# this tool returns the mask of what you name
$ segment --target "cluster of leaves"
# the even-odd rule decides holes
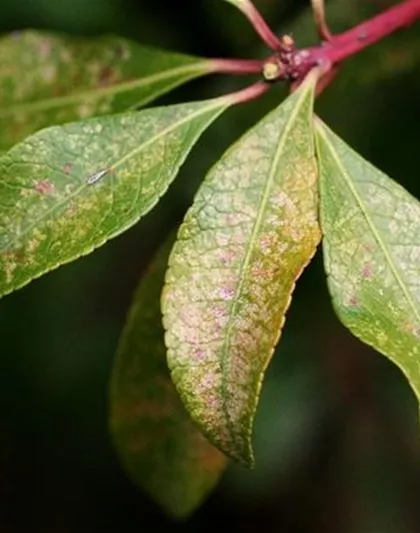
[[[280,336],[297,278],[312,259],[322,238],[325,268],[333,304],[342,323],[359,338],[390,358],[406,375],[416,395],[420,397],[420,333],[419,248],[420,204],[408,192],[363,159],[314,116],[313,108],[317,71],[313,71],[296,91],[238,140],[210,170],[176,234],[171,234],[140,282],[119,346],[111,384],[111,430],[120,458],[130,476],[174,515],[186,515],[194,509],[216,483],[225,466],[226,455],[250,467],[253,463],[251,433],[264,373]],[[168,91],[193,78],[214,72],[214,61],[152,49],[120,39],[78,39],[26,31],[0,40],[0,79],[4,80],[0,114],[0,249],[0,295],[6,295],[51,270],[88,253],[132,226],[152,209],[166,191],[201,134],[227,109],[242,100],[235,94],[198,102],[136,110]]]

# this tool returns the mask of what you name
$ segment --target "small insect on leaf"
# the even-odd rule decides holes
[[[100,180],[107,175],[110,171],[109,167],[105,169],[102,169],[89,176],[87,180],[87,183],[90,185],[94,184]]]
[[[188,154],[202,133],[224,110],[235,103],[235,98],[229,96],[205,101],[161,107],[80,121],[41,130],[15,146],[0,158],[0,195],[2,202],[0,213],[0,295],[4,295],[21,287],[45,273],[90,252],[129,228],[154,207],[171,184]],[[113,186],[90,187],[109,174]],[[71,145],[71,161],[66,147]]]

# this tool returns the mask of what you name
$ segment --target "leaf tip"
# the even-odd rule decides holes
[[[236,456],[235,458],[238,463],[249,470],[254,470],[255,468],[255,459],[252,447],[250,447],[246,452]]]
[[[243,426],[234,429],[233,433],[229,442],[224,441],[214,434],[208,437],[212,444],[219,449],[222,453],[242,466],[250,470],[253,470],[255,466],[255,458],[251,438],[252,422],[249,427],[244,430]],[[208,428],[202,428],[205,432]]]
[[[201,505],[204,498],[197,498],[193,500],[182,498],[176,499],[172,498],[168,499],[159,494],[155,493],[153,496],[155,503],[162,509],[165,514],[174,520],[180,522],[188,520]]]

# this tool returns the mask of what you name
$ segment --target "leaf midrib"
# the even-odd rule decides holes
[[[137,154],[158,140],[184,124],[195,119],[201,115],[204,115],[212,109],[220,106],[220,110],[231,103],[227,98],[222,97],[211,100],[208,106],[204,107],[172,124],[127,154],[123,156],[113,164],[108,167],[110,172],[124,162]],[[77,188],[74,192],[67,196],[60,202],[56,204],[36,219],[21,233],[17,237],[14,236],[0,248],[0,252],[8,251],[9,248],[20,241],[40,222],[64,206],[88,187],[92,187],[96,186],[87,183],[87,177],[81,186]]]
[[[233,426],[231,418],[227,408],[226,393],[226,365],[229,359],[230,346],[234,325],[233,319],[235,315],[244,286],[246,279],[245,273],[248,269],[253,249],[253,245],[257,235],[260,231],[265,211],[269,198],[279,160],[287,138],[287,135],[301,107],[302,101],[307,97],[308,87],[302,94],[295,105],[295,107],[287,120],[283,130],[274,156],[273,161],[260,204],[261,207],[256,218],[242,264],[239,275],[239,281],[231,307],[229,311],[229,315],[226,336],[221,355],[223,369],[221,386],[223,399],[222,406],[226,419],[227,427],[232,438],[234,437]]]
[[[352,181],[349,174],[346,169],[342,164],[333,145],[329,140],[322,126],[317,123],[316,126],[325,143],[328,147],[333,158],[338,168],[341,172],[343,179],[354,198],[374,237],[378,244],[395,279],[413,312],[414,315],[418,323],[420,323],[420,314],[409,292],[406,287],[406,285],[399,273],[391,254],[372,221],[369,215],[369,211],[364,207],[364,203]]]
[[[10,105],[6,108],[0,109],[0,118],[8,117],[16,113],[27,113],[39,111],[47,111],[51,109],[68,106],[79,103],[81,101],[93,101],[108,95],[116,95],[122,92],[140,88],[149,84],[157,83],[169,78],[178,76],[184,73],[190,75],[188,79],[192,77],[196,74],[205,74],[209,69],[209,61],[202,61],[196,63],[182,66],[171,69],[146,77],[124,82],[106,87],[95,88],[70,95],[55,97],[32,102],[20,103]],[[156,95],[149,95],[138,102],[136,106],[144,105],[153,99]]]

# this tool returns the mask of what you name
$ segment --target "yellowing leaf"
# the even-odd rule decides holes
[[[324,235],[323,245],[328,284],[336,311],[343,324],[359,338],[390,358],[405,374],[419,399],[420,395],[420,203],[398,184],[363,159],[319,121],[316,128],[317,150],[320,171],[321,213],[322,230]]]
[[[211,62],[206,60],[144,46],[118,37],[81,38],[34,31],[16,32],[0,39],[0,149],[7,149],[38,129],[48,126],[126,110],[135,106],[141,106],[187,81],[211,71]]]
[[[229,96],[206,101],[149,109],[143,111],[98,118],[43,130],[17,145],[0,158],[0,295],[7,294],[46,272],[89,252],[127,229],[153,208],[175,177],[180,167],[203,131],[233,102]]]
[[[111,387],[111,429],[118,454],[129,476],[172,516],[183,517],[189,515],[205,498],[217,482],[226,465],[226,458],[207,441],[194,425],[185,409],[171,380],[166,361],[166,353],[160,308],[160,296],[169,253],[174,240],[174,234],[158,253],[139,284],[121,339],[113,371]]]
[[[168,357],[173,379],[192,417],[210,440],[228,455],[249,466],[253,461],[251,433],[263,376],[279,337],[296,280],[315,252],[320,236],[317,220],[317,189],[312,127],[312,113],[314,80],[312,76],[301,88],[253,128],[228,151],[208,174],[182,224],[170,260],[162,300]]]

